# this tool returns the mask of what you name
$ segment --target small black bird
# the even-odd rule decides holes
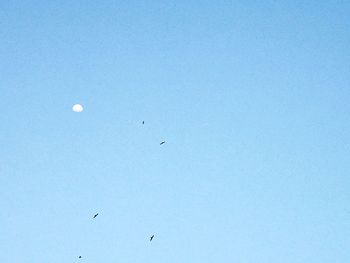
[[[94,215],[93,218],[96,218],[98,215],[98,213]]]
[[[161,145],[165,143],[165,141],[163,141],[159,144]]]
[[[81,256],[79,256],[79,259],[83,257]]]
[[[143,126],[144,125],[144,121],[142,121]]]
[[[150,242],[153,240],[154,236],[153,234],[150,238]]]

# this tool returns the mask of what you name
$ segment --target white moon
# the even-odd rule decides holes
[[[72,109],[74,112],[78,112],[78,113],[83,111],[83,106],[80,104],[74,104],[72,108]]]

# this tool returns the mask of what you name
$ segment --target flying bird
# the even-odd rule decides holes
[[[150,238],[150,242],[153,240],[154,236],[153,234]]]
[[[165,143],[165,141],[163,141],[159,144],[161,145]]]
[[[142,122],[143,126],[145,122],[143,120]]]
[[[78,257],[79,259],[83,257],[81,256]]]
[[[99,214],[98,213],[94,215],[93,218],[96,218]]]

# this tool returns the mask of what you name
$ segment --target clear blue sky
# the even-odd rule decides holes
[[[153,1],[0,1],[0,263],[118,262],[169,263],[187,262],[196,263],[228,262],[251,263],[349,263],[350,236],[350,1]],[[70,109],[74,103],[83,103],[84,113],[75,113]],[[155,239],[150,243],[148,238],[155,233]],[[93,221],[92,216],[98,212],[99,216]],[[168,143],[160,146],[162,139]]]

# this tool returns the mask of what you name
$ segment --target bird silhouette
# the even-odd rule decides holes
[[[99,214],[98,213],[94,215],[93,218],[96,218]]]
[[[161,145],[165,143],[165,141],[163,141],[159,144]]]
[[[150,238],[150,242],[153,240],[154,236],[153,234]]]
[[[143,126],[145,122],[143,120],[142,122]]]
[[[83,257],[81,256],[77,257],[80,259]]]

